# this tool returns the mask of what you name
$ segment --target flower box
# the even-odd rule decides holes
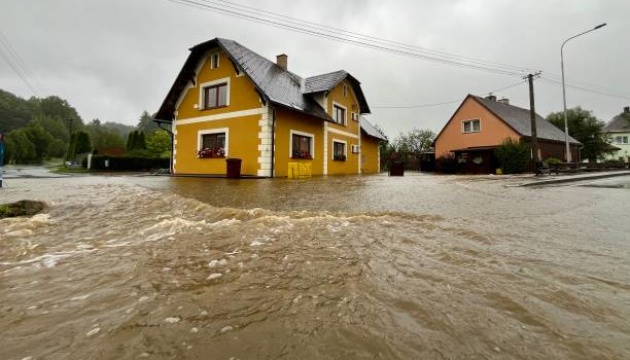
[[[207,148],[206,148],[199,150],[197,154],[199,158],[224,158],[225,156],[225,150],[222,148],[217,148],[213,149]]]
[[[295,159],[305,159],[312,160],[312,156],[308,152],[294,151],[292,155],[292,158]]]

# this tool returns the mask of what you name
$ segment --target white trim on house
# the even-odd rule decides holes
[[[328,130],[326,131],[333,133],[345,136],[352,138],[358,139],[359,137],[358,135],[347,132],[333,128],[328,128]]]
[[[214,51],[209,54],[210,68],[210,69],[214,69],[219,68],[220,64],[220,51]],[[216,63],[215,65],[214,61],[216,55]]]
[[[265,111],[261,114],[261,118],[259,121],[259,130],[258,137],[259,141],[258,148],[258,167],[257,174],[258,176],[273,177],[272,170],[273,156],[272,158],[273,150],[273,110],[268,106],[263,108]]]
[[[198,108],[197,109],[201,111],[204,110],[209,110],[204,108],[203,99],[204,92],[204,88],[225,83],[226,83],[227,87],[226,103],[225,107],[230,105],[230,84],[231,78],[227,77],[199,84],[199,100],[197,104]]]
[[[203,122],[223,120],[238,117],[248,116],[261,115],[266,112],[265,107],[260,107],[262,108],[257,108],[226,113],[212,115],[208,115],[199,117],[185,119],[177,121],[177,125],[185,125]]]
[[[332,145],[332,154],[331,159],[334,160],[335,154],[335,143],[339,143],[344,145],[344,154],[345,158],[344,162],[346,162],[348,159],[348,145],[347,141],[334,138],[333,138],[331,143]]]
[[[312,159],[315,159],[315,135],[310,133],[303,132],[295,130],[290,130],[289,147],[289,158],[293,158],[293,135],[297,135],[309,137],[311,138],[310,150],[310,154]]]
[[[202,139],[203,135],[214,134],[225,133],[225,150],[224,157],[227,158],[229,154],[229,128],[225,127],[226,128],[219,128],[207,129],[199,130],[198,133],[198,137],[197,135],[198,140],[197,151],[201,149],[202,143]]]
[[[348,108],[343,105],[334,101],[333,100],[332,107],[332,117],[335,123],[339,125],[346,126],[347,126],[348,122]],[[342,124],[338,123],[335,117],[335,107],[338,107],[344,109],[344,117],[343,122]]]
[[[328,136],[329,124],[326,120],[324,123],[324,138],[323,159],[323,175],[327,175],[328,173]]]

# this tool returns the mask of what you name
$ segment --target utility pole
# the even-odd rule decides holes
[[[2,188],[3,182],[3,174],[4,168],[3,170],[4,162],[5,145],[4,142],[4,134],[0,132],[0,188]]]
[[[537,135],[536,116],[535,109],[534,90],[533,81],[535,76],[539,76],[542,72],[539,72],[535,74],[529,74],[525,77],[528,79],[529,87],[530,109],[531,131],[531,141],[533,156],[535,172],[538,173],[538,169],[540,165],[540,160],[538,154],[538,142]]]

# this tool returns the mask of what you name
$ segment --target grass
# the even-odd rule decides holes
[[[12,212],[10,206],[7,204],[0,204],[0,218],[2,218],[9,217]]]

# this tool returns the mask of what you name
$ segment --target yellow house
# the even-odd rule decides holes
[[[379,141],[385,137],[361,116],[370,110],[358,80],[343,70],[307,78],[303,78],[287,70],[287,55],[278,55],[276,64],[232,40],[216,38],[194,47],[156,115],[158,121],[169,122],[173,135],[173,175],[226,175],[226,158],[242,159],[241,172],[244,176],[273,177],[285,177],[297,167],[309,169],[312,175],[379,173]]]

